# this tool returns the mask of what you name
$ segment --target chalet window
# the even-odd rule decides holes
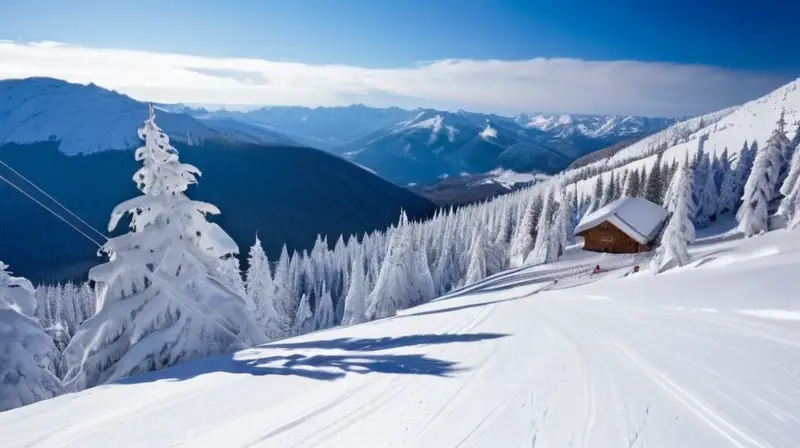
[[[613,236],[601,236],[600,239],[601,242],[608,243],[613,243],[614,241],[614,240]]]

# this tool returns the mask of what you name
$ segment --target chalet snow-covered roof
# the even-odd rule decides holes
[[[612,224],[627,235],[641,244],[647,244],[655,238],[667,216],[667,211],[660,206],[642,198],[625,196],[583,217],[573,233],[577,235],[606,221]]]

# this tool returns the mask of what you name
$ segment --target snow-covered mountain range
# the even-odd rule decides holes
[[[507,117],[463,111],[452,112],[429,109],[374,108],[361,105],[342,107],[266,107],[249,111],[209,110],[181,105],[158,105],[160,122],[173,139],[191,145],[198,145],[209,139],[270,145],[308,146],[323,149],[351,160],[398,184],[425,182],[462,173],[479,174],[498,168],[517,171],[553,173],[566,167],[576,158],[624,139],[643,137],[672,123],[672,119],[658,118],[569,115],[552,116],[538,115]],[[89,153],[113,149],[129,149],[139,144],[135,131],[146,111],[146,105],[121,94],[92,85],[85,86],[48,78],[0,81],[0,144],[58,141],[60,150],[67,154]]]
[[[239,111],[195,109],[183,106],[170,106],[171,110],[182,111],[200,118],[225,117],[263,126],[286,135],[298,142],[330,151],[353,160],[378,172],[381,176],[400,184],[428,182],[444,175],[453,176],[461,173],[480,174],[496,168],[503,168],[523,172],[536,171],[550,173],[557,172],[582,155],[614,144],[621,140],[643,137],[671,125],[675,120],[670,118],[576,115],[551,116],[535,114],[510,117],[464,111],[446,111],[431,109],[374,108],[361,105],[343,107],[266,107],[249,111]]]

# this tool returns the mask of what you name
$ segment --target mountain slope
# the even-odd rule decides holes
[[[581,274],[598,262],[605,267],[617,260],[601,255],[570,253],[558,263],[502,273],[468,289],[385,320],[315,333],[124,380],[120,383],[60,397],[0,414],[0,438],[8,448],[58,446],[105,447],[299,447],[410,446],[424,448],[553,446],[674,448],[686,446],[790,447],[800,438],[797,363],[800,310],[795,302],[793,274],[800,266],[800,247],[794,233],[776,232],[756,239],[702,243],[693,250],[695,264],[660,276],[641,274],[621,278],[630,268],[590,277]]]
[[[737,158],[746,140],[750,145],[754,141],[763,146],[775,128],[781,113],[785,113],[786,130],[790,139],[794,136],[800,122],[800,80],[795,80],[762,97],[738,106],[733,107],[678,123],[662,131],[642,139],[604,159],[586,165],[566,173],[567,178],[580,177],[579,189],[586,193],[590,192],[597,179],[597,175],[579,176],[582,172],[602,172],[605,177],[612,171],[616,171],[619,176],[624,169],[650,169],[661,153],[662,162],[682,161],[687,154],[691,156],[697,152],[701,137],[705,140],[703,146],[710,155],[719,154],[726,148],[731,155]]]
[[[370,133],[356,140],[330,150],[375,170],[384,177],[400,184],[424,182],[445,176],[455,176],[464,173],[483,173],[499,167],[520,171],[542,170],[548,172],[565,167],[571,159],[554,149],[539,145],[534,138],[508,121],[501,119],[494,121],[484,118],[480,122],[476,114],[443,112],[432,110],[422,110],[411,119]]]
[[[99,151],[135,148],[139,143],[136,131],[147,111],[147,104],[136,101],[127,96],[92,85],[85,86],[48,78],[31,78],[22,80],[0,80],[0,145],[7,143],[33,143],[45,141],[60,141],[59,149],[66,154],[90,153]],[[239,122],[210,121],[202,122],[187,114],[160,111],[159,118],[162,127],[174,140],[196,145],[207,139],[221,139],[251,143],[296,145],[291,139]]]

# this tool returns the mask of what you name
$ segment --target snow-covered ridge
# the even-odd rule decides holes
[[[120,94],[91,85],[86,86],[45,78],[0,81],[0,145],[7,143],[32,143],[46,141],[61,141],[59,149],[66,154],[88,153],[112,149],[128,149],[136,147],[141,143],[135,131],[147,115],[147,105]],[[220,133],[204,125],[190,115],[169,113],[160,111],[159,121],[174,140],[195,144],[206,138],[220,137]]]
[[[59,151],[69,155],[136,148],[141,143],[136,133],[137,128],[148,115],[148,106],[127,96],[92,85],[82,85],[49,78],[31,78],[22,80],[0,80],[0,145],[11,143],[27,144],[48,141],[59,141]],[[166,106],[158,106],[158,119],[172,140],[192,145],[202,144],[205,139],[219,139],[251,143],[292,145],[294,142],[273,131],[253,124],[215,117],[203,120],[182,112],[172,112],[177,108]]]

